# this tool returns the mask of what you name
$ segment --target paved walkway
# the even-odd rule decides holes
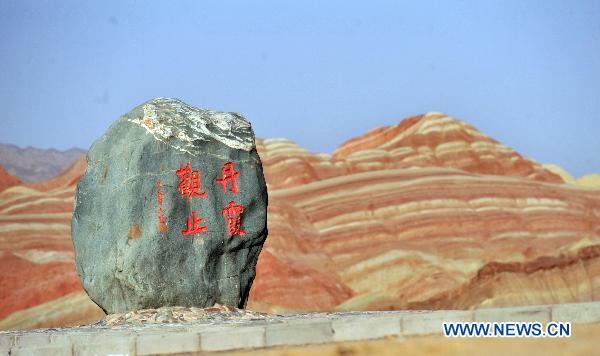
[[[459,311],[446,310],[430,311],[358,312],[344,313],[317,313],[259,317],[251,319],[210,320],[182,323],[106,327],[94,326],[26,331],[0,332],[0,355],[104,355],[108,354],[135,355],[162,354],[208,351],[217,351],[288,345],[301,345],[374,339],[389,336],[411,336],[441,334],[442,322],[457,321],[534,321],[545,323],[552,321],[567,321],[575,324],[600,323],[600,302],[585,303]]]

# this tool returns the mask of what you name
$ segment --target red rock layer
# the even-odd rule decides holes
[[[12,312],[36,306],[42,302],[58,298],[68,293],[81,289],[71,256],[71,261],[55,261],[47,260],[40,264],[13,254],[2,256],[3,271],[0,283],[3,287],[0,291],[0,299],[3,303],[0,313],[0,319],[6,317]],[[36,250],[27,250],[25,254],[32,251],[49,254],[57,252],[41,252],[39,245]]]
[[[544,168],[539,164],[520,155],[516,152],[478,131],[472,126],[460,120],[438,113],[429,113],[424,115],[407,118],[398,125],[375,129],[364,135],[348,141],[338,148],[332,158],[349,160],[353,166],[362,171],[384,168],[428,167],[432,166],[457,168],[469,172],[484,174],[527,177],[535,180],[553,182],[564,182],[560,176]]]
[[[508,177],[474,175],[461,171],[444,168],[420,168],[409,170],[390,170],[361,173],[274,192],[270,195],[272,199],[285,201],[302,211],[316,232],[319,249],[327,253],[335,264],[336,271],[355,296],[337,307],[341,309],[382,309],[404,307],[420,302],[455,289],[466,283],[486,264],[494,262],[526,262],[545,256],[554,257],[562,250],[600,244],[600,191],[576,188],[562,184],[552,184]],[[588,288],[595,288],[596,281],[590,276]],[[562,274],[558,266],[555,273]]]
[[[22,182],[17,178],[8,173],[1,165],[0,167],[0,192],[9,187],[21,184]]]
[[[80,298],[62,298],[69,293],[83,292],[75,269],[73,248],[70,238],[70,224],[75,186],[71,184],[61,188],[48,191],[36,190],[23,185],[10,187],[0,193],[0,263],[2,270],[0,277],[0,301],[0,324],[2,328],[53,326],[95,320],[103,315],[102,311],[90,302],[82,303]]]
[[[550,304],[560,302],[581,302],[595,300],[600,292],[600,284],[594,281],[600,274],[600,245],[586,247],[551,257],[543,257],[527,262],[514,262],[506,263],[492,262],[483,266],[469,282],[454,290],[436,296],[428,300],[405,306],[411,309],[429,308],[442,309],[446,308],[467,309],[476,306],[485,306],[492,305],[500,307],[517,304]]]
[[[336,163],[332,162],[329,155],[323,154],[316,155],[309,152],[291,141],[284,139],[267,139],[265,140],[257,140],[256,145],[263,164],[263,169],[269,190],[292,187],[300,185],[346,173],[347,168],[343,162]]]
[[[352,290],[346,286],[338,275],[332,260],[323,252],[319,248],[316,232],[301,211],[288,204],[284,200],[270,199],[268,210],[268,220],[269,236],[260,255],[256,278],[252,287],[249,307],[271,312],[298,310],[323,311],[329,310],[353,296]],[[294,298],[290,298],[290,291],[293,291]]]

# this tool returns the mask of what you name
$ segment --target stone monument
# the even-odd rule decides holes
[[[205,110],[190,106],[177,99],[157,98],[139,106],[113,123],[106,133],[93,144],[87,155],[87,168],[77,187],[72,224],[72,240],[74,244],[77,270],[84,288],[94,302],[109,314],[165,306],[208,307],[217,303],[241,308],[245,306],[254,277],[257,259],[267,235],[267,189],[251,125],[240,114]]]

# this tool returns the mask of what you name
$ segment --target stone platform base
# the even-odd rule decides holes
[[[98,325],[69,328],[0,332],[0,355],[137,355],[189,353],[269,347],[287,345],[301,345],[374,339],[389,336],[400,336],[407,337],[423,335],[442,334],[442,322],[461,321],[534,321],[544,323],[552,321],[567,321],[575,324],[600,323],[600,302],[488,309],[469,311],[442,310],[432,311],[357,312],[343,313],[314,313],[279,316],[257,315],[250,318],[237,318],[161,324],[108,326]]]

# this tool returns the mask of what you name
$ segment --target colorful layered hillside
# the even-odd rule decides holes
[[[358,173],[273,192],[269,196],[276,201],[284,201],[298,211],[302,225],[295,225],[311,232],[300,237],[318,241],[315,248],[328,256],[343,283],[352,290],[353,296],[341,304],[329,306],[343,310],[394,309],[439,306],[450,308],[563,302],[592,300],[600,290],[596,276],[600,275],[600,262],[595,244],[600,244],[600,191],[499,176],[482,176],[446,168],[422,168]],[[291,282],[287,277],[273,274],[266,277],[280,280],[270,283],[280,287]],[[264,291],[257,287],[252,295],[264,302]],[[455,297],[456,290],[469,301],[463,302]],[[273,215],[279,220],[281,212],[273,211]],[[285,306],[293,310],[294,305],[289,301]],[[301,286],[289,285],[292,290]]]
[[[472,126],[462,121],[437,113],[429,113],[424,115],[407,118],[398,125],[375,129],[360,137],[350,140],[337,149],[332,156],[334,160],[345,160],[357,171],[369,171],[375,169],[393,168],[398,169],[413,167],[446,167],[460,169],[467,172],[491,175],[526,177],[539,181],[556,182],[564,182],[559,176],[544,168],[539,164],[520,155],[516,152],[478,131]]]
[[[542,166],[484,135],[466,123],[437,113],[408,118],[398,125],[374,130],[339,147],[332,155],[311,153],[288,140],[261,140],[257,143],[269,189],[269,236],[260,257],[248,307],[257,310],[282,312],[308,310],[351,310],[425,308],[469,308],[598,300],[600,293],[600,189],[575,184],[555,168]],[[81,162],[51,184],[10,187],[0,194],[0,262],[11,270],[1,276],[2,300],[0,328],[47,326],[93,319],[102,315],[81,291],[74,267],[68,227],[75,184],[85,167]]]
[[[349,140],[337,149],[333,154],[313,154],[286,139],[270,139],[257,142],[257,147],[265,166],[265,174],[270,187],[274,189],[287,188],[320,180],[356,173],[387,169],[399,169],[423,167],[448,167],[479,174],[524,177],[540,181],[560,183],[564,182],[560,175],[525,157],[480,132],[465,122],[437,113],[429,113],[424,115],[407,118],[398,125],[374,129],[365,135]]]
[[[21,181],[17,178],[8,173],[4,168],[0,166],[0,192],[4,190],[9,187],[21,184]]]
[[[271,306],[271,310],[346,310],[424,308],[430,307],[463,308],[593,300],[600,290],[595,244],[600,244],[600,190],[580,188],[565,184],[561,176],[477,131],[467,123],[436,113],[406,119],[398,125],[377,129],[344,144],[331,155],[313,154],[287,140],[263,140],[258,145],[270,191],[269,223],[270,235],[264,250],[266,258],[259,259],[258,274],[251,296],[251,306]],[[316,265],[328,278],[316,278],[307,273],[298,281],[300,266],[308,269]],[[309,297],[316,290],[329,296],[330,303],[314,303]],[[312,293],[288,293],[289,290],[302,290],[302,284],[310,281]],[[295,241],[302,241],[303,249],[290,247]],[[275,273],[276,265],[289,266]]]
[[[73,250],[70,238],[70,224],[75,185],[66,184],[49,191],[38,190],[22,185],[14,186],[0,192],[0,263],[2,270],[0,277],[0,301],[0,329],[9,328],[29,328],[78,323],[96,319],[103,314],[101,310],[92,303],[82,291],[75,268]]]

